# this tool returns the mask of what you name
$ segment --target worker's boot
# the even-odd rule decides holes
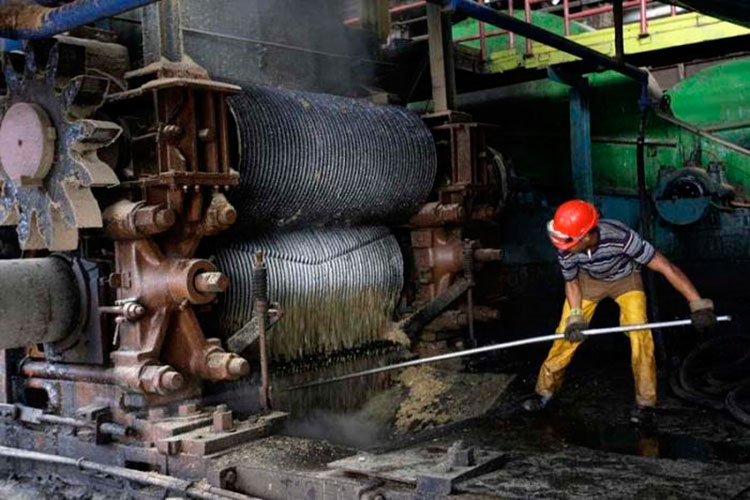
[[[654,408],[649,406],[643,406],[637,405],[631,410],[630,415],[630,423],[637,426],[649,426],[653,424],[654,420]]]
[[[552,396],[544,396],[536,394],[532,397],[524,401],[522,404],[523,409],[529,412],[537,412],[542,410],[545,408],[552,398]]]

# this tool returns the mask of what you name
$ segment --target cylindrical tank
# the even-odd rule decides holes
[[[216,324],[224,336],[232,335],[253,317],[252,261],[255,251],[262,251],[268,270],[268,297],[273,302],[278,302],[285,315],[270,332],[269,352],[274,359],[295,359],[308,355],[321,354],[356,347],[378,339],[389,324],[403,284],[403,260],[397,241],[387,228],[379,226],[320,228],[278,232],[251,240],[231,242],[216,252],[216,265],[231,278],[232,285],[217,306]]]
[[[434,141],[429,130],[416,114],[399,107],[376,105],[367,101],[336,96],[253,86],[228,101],[237,124],[240,148],[240,186],[230,192],[230,200],[238,210],[237,228],[278,227],[370,222],[381,223],[403,219],[414,213],[432,189],[437,166]]]
[[[74,331],[81,313],[80,295],[74,274],[69,264],[61,258],[49,257],[45,258],[0,260],[0,349],[16,348],[39,343],[55,342],[61,340]]]

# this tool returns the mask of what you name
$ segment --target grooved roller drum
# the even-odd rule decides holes
[[[310,223],[323,224],[373,221],[381,223],[407,217],[416,211],[433,187],[436,170],[436,153],[432,135],[417,115],[403,108],[373,104],[367,101],[323,94],[305,93],[266,87],[248,87],[242,94],[229,98],[230,107],[237,123],[240,146],[240,186],[230,192],[231,201],[238,210],[238,228],[252,224],[264,226],[298,226]]]
[[[0,260],[0,349],[17,348],[39,343],[53,342],[61,340],[74,331],[81,311],[79,292],[75,277],[68,263],[57,257],[45,258]]]
[[[270,332],[269,352],[274,359],[298,359],[304,356],[352,348],[380,338],[390,325],[394,309],[403,285],[403,260],[397,241],[387,228],[378,226],[320,228],[277,232],[252,240],[231,242],[216,253],[216,265],[231,278],[232,285],[217,306],[217,324],[224,336],[230,336],[250,320],[253,313],[252,265],[254,252],[262,250],[268,270],[268,293],[270,301],[279,303],[285,315]]]

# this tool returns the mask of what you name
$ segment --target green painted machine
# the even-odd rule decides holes
[[[717,235],[743,224],[747,214],[746,198],[750,195],[750,119],[750,59],[738,59],[714,65],[697,73],[664,92],[657,88],[651,88],[651,98],[660,104],[649,111],[645,137],[645,168],[648,192],[653,202],[656,240],[672,254],[681,255],[688,251],[675,242],[674,232],[695,231],[712,240]],[[459,97],[459,106],[481,120],[497,124],[502,153],[511,158],[518,185],[525,191],[536,193],[549,201],[539,203],[539,211],[550,211],[556,200],[573,194],[570,142],[569,86],[550,80],[540,80]],[[623,219],[634,225],[638,224],[637,139],[640,116],[638,84],[612,71],[589,75],[594,192],[606,216]],[[743,244],[698,255],[750,259],[750,246]],[[552,253],[541,250],[537,252],[508,252],[526,262]],[[547,246],[540,229],[539,245]],[[519,193],[521,201],[530,197]]]

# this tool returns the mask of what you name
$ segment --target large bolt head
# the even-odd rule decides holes
[[[43,180],[51,168],[54,157],[56,133],[46,112],[39,105],[30,103],[16,103],[10,107],[4,116],[0,125],[0,164],[5,172],[12,180],[20,185],[27,183],[37,183]]]

